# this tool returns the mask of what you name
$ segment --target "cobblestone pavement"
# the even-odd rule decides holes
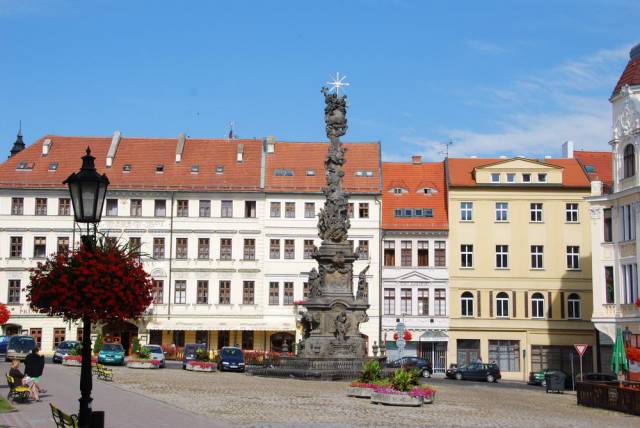
[[[426,382],[435,386],[437,394],[435,403],[421,408],[388,407],[370,404],[368,400],[345,397],[347,382],[325,382],[253,377],[235,373],[197,373],[178,370],[136,370],[116,368],[116,385],[209,417],[212,423],[234,426],[257,427],[332,427],[336,426],[357,427],[525,427],[529,426],[550,427],[640,427],[640,417],[576,406],[576,394],[545,394],[541,388],[505,388],[495,384],[477,383],[471,384],[444,380]]]

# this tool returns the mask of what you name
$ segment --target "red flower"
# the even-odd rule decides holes
[[[407,341],[411,341],[412,339],[412,335],[410,331],[406,330],[405,329],[403,336],[404,340]],[[394,341],[397,341],[399,337],[399,335],[396,331],[393,336]]]
[[[5,303],[0,303],[0,324],[6,324],[9,319],[11,314],[8,308]]]

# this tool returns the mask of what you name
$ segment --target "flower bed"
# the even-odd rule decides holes
[[[371,398],[373,392],[375,388],[379,388],[380,385],[368,383],[358,382],[352,382],[347,389],[347,396],[361,398]]]
[[[371,402],[375,404],[381,404],[395,406],[406,406],[419,407],[426,403],[433,403],[435,396],[435,392],[433,389],[426,387],[415,387],[409,392],[405,392],[399,391],[390,387],[379,387],[374,389],[371,395]]]
[[[160,360],[152,359],[128,359],[125,365],[129,368],[138,369],[158,369],[161,363]]]
[[[64,356],[62,361],[62,365],[69,366],[81,367],[82,363],[82,356],[78,355],[77,356],[73,355],[67,355],[65,356]],[[91,359],[92,366],[93,364],[94,366],[97,362],[97,357],[93,356]]]
[[[185,367],[186,370],[195,371],[212,372],[216,370],[217,366],[216,362],[208,362],[202,361],[192,360],[188,361]]]

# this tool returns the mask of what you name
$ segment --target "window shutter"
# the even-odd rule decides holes
[[[481,294],[480,290],[477,290],[477,317],[481,317]]]
[[[565,294],[566,293],[562,292],[560,294],[560,300],[561,308],[560,306],[561,312],[561,319],[564,319],[565,317],[565,299],[564,301]]]
[[[493,304],[494,306],[493,297],[493,291],[489,291],[490,309],[490,317],[493,317]]]
[[[525,291],[524,294],[524,302],[525,318],[528,318],[528,307],[529,309],[528,302],[528,291]]]
[[[548,319],[552,319],[552,305],[551,292],[548,292]]]
[[[513,318],[516,318],[517,314],[517,312],[516,307],[517,309],[516,300],[516,292],[514,291],[512,291],[512,300],[513,314]]]

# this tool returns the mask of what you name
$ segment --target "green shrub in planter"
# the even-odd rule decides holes
[[[372,383],[377,381],[381,379],[381,368],[378,360],[370,360],[363,364],[362,369],[360,373],[359,381],[363,383]]]
[[[394,389],[404,392],[409,392],[414,386],[418,385],[418,380],[419,374],[416,370],[401,369],[397,369],[394,373],[391,379],[391,383]]]

